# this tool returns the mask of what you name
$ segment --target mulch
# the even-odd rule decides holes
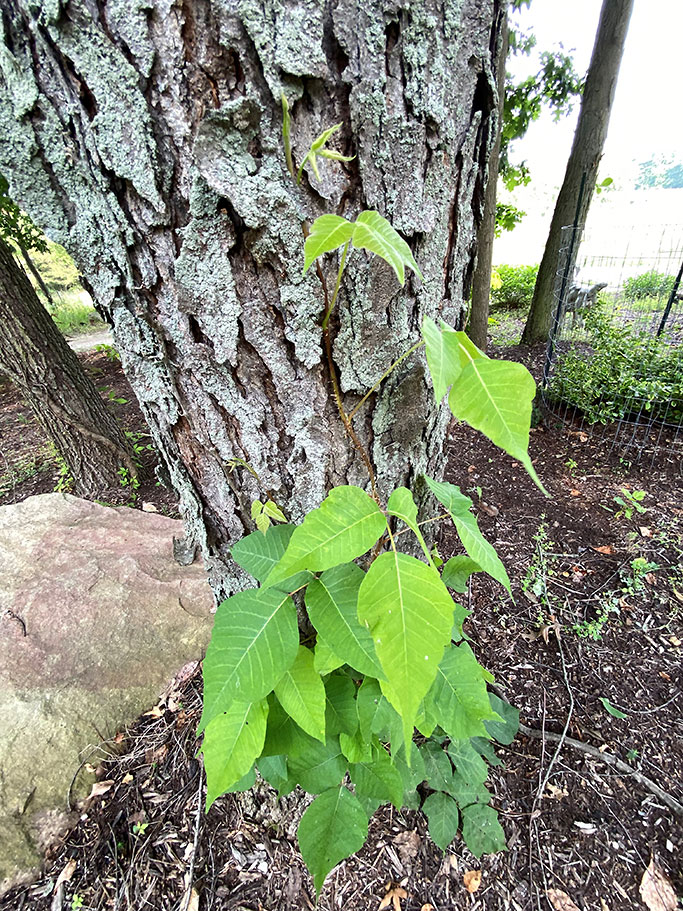
[[[532,431],[530,449],[535,468],[551,496],[546,499],[516,463],[466,427],[454,424],[449,435],[447,477],[473,498],[481,529],[497,548],[512,578],[513,598],[489,578],[475,576],[466,598],[472,614],[464,627],[480,660],[495,675],[498,692],[519,708],[524,727],[510,746],[496,748],[503,765],[491,770],[490,784],[509,850],[477,861],[457,839],[444,855],[429,839],[423,814],[384,807],[373,818],[366,847],[331,873],[317,906],[323,911],[378,911],[383,900],[396,911],[579,909],[602,911],[643,907],[638,887],[652,856],[683,896],[683,819],[661,796],[683,804],[683,569],[683,504],[679,466],[625,468],[582,430],[555,424],[551,416]],[[155,708],[118,737],[117,753],[97,771],[102,793],[84,802],[78,823],[47,856],[44,874],[37,882],[13,890],[0,900],[1,911],[78,909],[267,911],[315,908],[315,892],[297,849],[295,832],[306,798],[296,793],[280,800],[264,782],[246,794],[224,796],[203,814],[204,785],[195,732],[201,705],[201,676],[192,667]],[[14,466],[44,443],[12,389],[0,386],[0,431],[5,462]],[[126,404],[112,404],[139,433],[145,429],[120,368],[98,353],[83,359]],[[55,473],[48,467],[19,481],[0,497],[0,505],[53,488]],[[149,477],[135,506],[148,501],[173,515],[173,494],[155,483],[150,452]],[[646,491],[644,515],[616,516],[622,488]],[[523,359],[535,373],[540,362],[538,349],[505,349],[504,356]],[[439,547],[444,559],[459,550],[456,535],[445,529]],[[481,869],[481,887],[471,895],[464,886],[463,874]],[[634,573],[634,559],[651,564]],[[558,903],[565,892],[574,905]]]

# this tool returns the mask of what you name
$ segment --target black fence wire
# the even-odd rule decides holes
[[[555,286],[554,311],[543,370],[542,397],[546,410],[581,433],[592,435],[627,462],[671,463],[681,470],[683,451],[683,231],[680,226],[620,226],[593,236],[577,225],[564,228]]]

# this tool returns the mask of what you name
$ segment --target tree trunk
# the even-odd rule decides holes
[[[68,467],[78,491],[87,495],[102,495],[108,490],[120,487],[119,469],[123,467],[134,476],[135,472],[125,440],[114,418],[107,410],[96,388],[84,371],[42,304],[26,275],[16,262],[8,245],[0,238],[0,322],[4,330],[0,334],[0,367],[15,384]]]
[[[417,339],[424,314],[457,323],[470,285],[488,161],[497,121],[493,67],[502,0],[427,0],[418,4],[385,0],[292,0],[287,4],[207,0],[126,4],[96,0],[37,6],[27,0],[7,0],[0,127],[12,139],[0,149],[0,168],[10,175],[13,195],[75,258],[100,309],[112,323],[117,350],[181,500],[189,548],[202,547],[218,594],[234,591],[244,579],[228,559],[230,543],[251,529],[250,502],[268,491],[294,522],[319,503],[333,484],[368,484],[364,461],[349,442],[335,408],[321,334],[322,293],[315,269],[303,276],[303,225],[326,211],[354,218],[361,209],[377,209],[407,239],[425,277],[422,284],[411,274],[402,290],[385,262],[352,252],[331,326],[334,364],[347,411]],[[353,425],[373,464],[381,497],[425,471],[441,472],[446,415],[434,408],[421,354],[414,355],[397,369],[359,412]],[[283,92],[290,102],[294,159],[299,165],[314,138],[338,121],[343,124],[332,144],[353,162],[321,161],[319,183],[308,166],[298,188],[287,171],[281,137]],[[329,256],[321,270],[332,285],[337,265]]]
[[[584,225],[596,182],[599,164],[606,137],[617,80],[634,0],[604,0],[591,61],[587,75],[579,117],[562,187],[557,200],[543,257],[539,268],[532,304],[521,342],[528,344],[546,339],[550,328],[563,227],[573,224]],[[577,211],[581,184],[585,174],[585,188]]]
[[[26,247],[22,244],[18,242],[17,243],[24,259],[28,267],[49,304],[53,304],[53,298],[38,269],[32,259]]]
[[[505,68],[508,48],[507,31],[507,16],[503,11],[503,19],[496,64],[496,74],[498,117],[498,126],[489,164],[489,170],[485,193],[483,214],[477,240],[477,258],[472,283],[471,306],[468,330],[469,337],[480,350],[486,351],[488,335],[488,326],[493,250],[495,236],[497,192],[505,94]]]

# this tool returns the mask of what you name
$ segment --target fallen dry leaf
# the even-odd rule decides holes
[[[420,911],[435,911],[434,907],[431,903],[427,903],[423,905],[422,904]]]
[[[392,905],[394,910],[395,911],[401,911],[400,899],[407,899],[407,891],[397,884],[391,882],[387,884],[386,890],[386,894],[380,903],[378,911],[382,911]]]
[[[643,527],[639,527],[639,531],[642,537],[652,537],[652,532],[650,528],[649,527],[641,526]]]
[[[644,577],[646,582],[651,585],[654,585],[656,581],[656,578],[654,574],[650,572],[647,572]]]
[[[670,675],[663,671],[659,671],[658,673],[660,677],[670,683],[671,679]]]
[[[602,545],[600,546],[592,546],[592,549],[600,553],[607,555],[612,555],[616,553],[615,548],[611,545]]]
[[[561,890],[553,889],[549,889],[547,893],[548,898],[555,911],[581,911],[572,900],[567,893]]]
[[[577,489],[571,489],[569,494],[573,497],[578,497],[582,495],[581,491]]]
[[[639,888],[641,899],[650,911],[674,911],[678,906],[678,899],[671,883],[665,873],[652,857],[649,865],[643,875]]]
[[[568,796],[568,791],[556,786],[551,783],[547,783],[546,788],[549,796],[555,799],[560,800],[563,798]]]
[[[104,780],[99,782],[95,782],[88,797],[90,799],[101,796],[108,792],[114,784],[114,780]]]
[[[681,641],[676,635],[670,637],[669,642],[676,648],[681,646]]]
[[[134,780],[134,776],[130,773],[126,773],[126,774],[121,781],[125,784],[129,784]]]
[[[463,880],[465,887],[469,893],[474,893],[479,889],[482,879],[482,871],[478,869],[476,870],[469,870],[464,873]]]
[[[165,710],[158,705],[152,709],[144,713],[143,712],[143,717],[147,717],[158,718],[163,717]]]
[[[67,863],[59,875],[55,884],[55,892],[62,883],[70,881],[77,866],[77,861],[74,859],[70,859]]]
[[[421,838],[416,830],[403,831],[393,838],[393,843],[398,849],[400,858],[403,863],[409,862],[417,856],[421,843]]]
[[[482,510],[490,517],[495,517],[499,515],[499,510],[498,508],[483,501],[481,501],[479,505]]]

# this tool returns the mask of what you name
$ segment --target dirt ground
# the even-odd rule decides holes
[[[457,839],[445,855],[430,841],[422,813],[384,808],[373,817],[366,846],[329,876],[318,905],[321,911],[486,909],[611,911],[644,907],[638,888],[652,857],[683,897],[683,568],[683,508],[681,466],[672,461],[659,468],[625,468],[584,430],[558,425],[550,417],[532,431],[530,449],[536,470],[551,495],[547,500],[516,463],[463,425],[451,428],[447,477],[473,498],[481,528],[497,548],[513,580],[513,599],[493,581],[475,575],[466,602],[473,612],[465,627],[479,660],[494,674],[499,692],[520,709],[523,726],[511,746],[496,748],[502,765],[492,770],[490,782],[509,850],[477,861]],[[202,704],[198,669],[118,740],[120,755],[98,770],[104,792],[84,804],[78,824],[48,856],[42,879],[5,895],[0,909],[163,911],[290,911],[315,907],[314,889],[296,847],[295,830],[304,802],[295,794],[279,802],[268,786],[218,800],[205,817],[202,809],[203,783],[194,732]],[[53,488],[57,477],[49,452],[27,411],[6,384],[0,391],[0,506]],[[144,434],[144,424],[117,363],[98,353],[81,356],[128,430]],[[148,474],[132,505],[150,503],[173,515],[173,495],[155,482],[153,451],[141,454]],[[506,348],[504,356],[520,358],[536,372],[540,352]],[[459,551],[455,534],[446,529],[439,544],[442,558]],[[482,885],[472,894],[464,886],[463,875],[480,869]],[[630,515],[627,490],[645,494]],[[130,501],[130,491],[118,491],[112,502]]]

